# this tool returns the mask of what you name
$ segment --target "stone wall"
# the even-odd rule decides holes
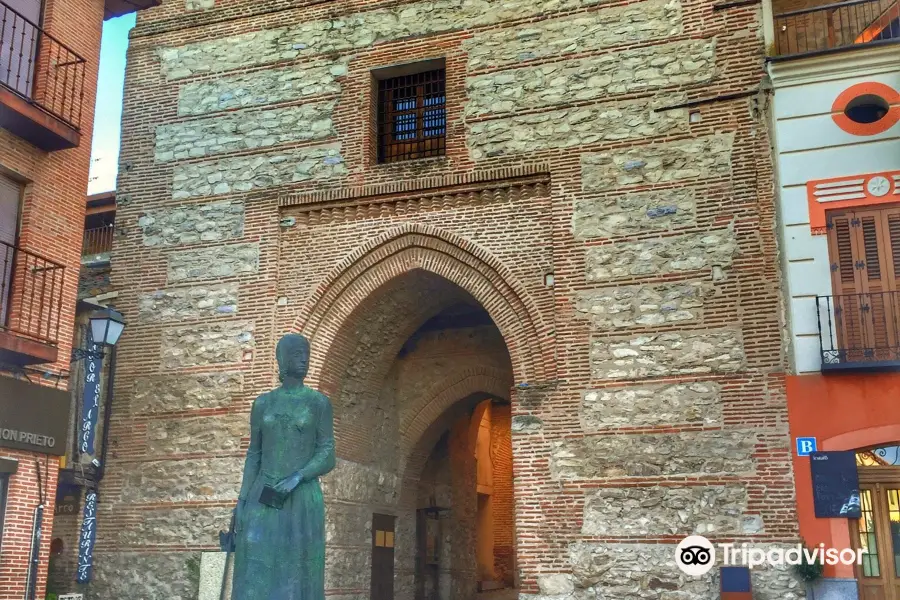
[[[243,231],[244,219],[244,205],[243,201],[220,201],[147,210],[138,218],[137,224],[141,228],[143,245],[150,247],[223,241],[240,237]]]
[[[205,157],[224,153],[256,149],[287,143],[315,141],[334,136],[336,132],[332,120],[334,102],[323,102],[277,108],[252,112],[246,111],[239,113],[230,112],[223,115],[159,126],[156,130],[156,160],[162,162]]]
[[[587,239],[631,235],[656,230],[668,230],[696,225],[696,217],[697,191],[691,188],[681,189],[676,188],[647,192],[601,196],[590,196],[577,199],[574,204],[572,227],[573,234],[579,239]]]
[[[619,435],[599,435],[551,443],[550,470],[553,477],[560,480],[588,479],[592,480],[655,477],[717,475],[746,475],[755,472],[755,461],[752,457],[756,442],[756,433],[744,430],[722,430],[674,433]]]
[[[124,598],[132,596],[137,589],[147,598],[165,598],[169,600],[193,600],[197,598],[199,580],[195,580],[190,566],[192,560],[199,561],[199,552],[163,552],[127,552],[105,555],[94,563],[93,580],[87,590],[87,598],[91,600],[106,600],[110,598]]]
[[[147,435],[147,450],[154,455],[233,452],[240,451],[242,438],[249,435],[249,420],[247,415],[242,413],[230,413],[225,415],[154,420],[149,423]]]
[[[259,265],[259,244],[233,244],[225,246],[207,247],[173,252],[168,255],[168,282],[173,284],[216,279],[257,272]]]
[[[310,96],[338,93],[341,89],[337,79],[347,74],[347,59],[335,61],[323,61],[301,67],[282,68],[237,75],[223,76],[213,80],[190,82],[178,88],[178,115],[201,115],[226,110],[297,100]]]
[[[224,194],[231,192],[246,192],[294,182],[331,178],[343,175],[347,172],[337,143],[324,146],[294,149],[246,157],[232,157],[203,162],[178,164],[175,168],[172,180],[172,198],[179,199]]]
[[[254,344],[254,323],[246,321],[230,321],[225,323],[215,324],[194,325],[181,327],[167,328],[162,342],[161,355],[161,365],[167,369],[242,362],[245,352],[252,351]]]
[[[187,545],[218,546],[219,541],[218,537],[219,531],[228,530],[233,510],[227,507],[195,507],[190,509],[176,508],[148,509],[144,511],[143,518],[139,521],[132,523],[130,527],[119,529],[115,533],[115,538],[118,543],[125,545]]]
[[[487,68],[519,64],[531,60],[580,52],[593,51],[622,44],[632,44],[679,34],[682,28],[680,3],[676,0],[650,0],[619,7],[602,9],[588,14],[583,13],[552,19],[539,20],[515,27],[475,34],[471,39],[462,43],[468,55],[468,69],[473,71]]]
[[[243,457],[211,458],[175,460],[158,460],[131,465],[123,480],[125,485],[120,499],[126,503],[143,502],[231,501],[237,498],[244,461]]]
[[[638,335],[626,338],[593,340],[591,352],[591,370],[594,377],[602,379],[642,378],[656,376],[737,372],[745,367],[745,355],[740,333],[734,328],[708,331],[691,331]]]
[[[586,153],[581,155],[582,183],[584,191],[599,191],[642,183],[653,184],[701,178],[730,176],[732,167],[731,158],[733,139],[731,135],[719,134],[708,137],[633,148],[623,152]]]
[[[712,485],[708,486],[688,486],[601,488],[586,497],[582,533],[601,537],[631,535],[636,536],[675,535],[740,535],[745,533],[743,525],[749,493],[742,485]]]
[[[690,383],[666,384],[652,384],[593,390],[583,393],[581,407],[582,423],[586,430],[599,431],[622,427],[660,426],[682,424],[720,425],[722,417],[721,386],[715,382],[698,381]]]
[[[581,292],[575,300],[575,309],[578,315],[588,317],[595,331],[641,326],[655,326],[674,323],[696,322],[702,318],[704,302],[714,294],[713,286],[706,282],[694,281],[681,283],[623,286],[603,288]]]
[[[693,84],[709,80],[714,74],[714,58],[715,44],[709,41],[697,40],[603,54],[599,56],[569,61],[563,64],[553,63],[478,76],[467,80],[469,102],[466,106],[466,116],[479,116],[490,113],[500,114],[555,105],[601,99],[616,94],[624,94],[653,90],[664,87]]]
[[[134,382],[131,397],[131,411],[135,414],[147,414],[208,408],[219,408],[227,405],[243,390],[243,373],[230,371],[210,373],[169,373],[162,375],[137,378]]]
[[[179,320],[190,320],[216,316],[231,315],[237,312],[238,302],[238,287],[236,283],[230,283],[184,288],[176,288],[158,291],[140,296],[138,307],[140,320],[152,322]]]
[[[616,141],[679,132],[685,129],[685,110],[674,110],[658,113],[654,111],[652,102],[638,101],[574,108],[475,122],[468,126],[467,141],[472,159],[476,161],[508,155],[517,155],[542,150],[568,148],[605,141]]]
[[[720,229],[701,233],[649,239],[635,242],[626,242],[590,247],[587,252],[587,281],[602,282],[632,277],[664,274],[682,271],[690,271],[710,268],[714,266],[729,267],[738,249],[732,229]]]

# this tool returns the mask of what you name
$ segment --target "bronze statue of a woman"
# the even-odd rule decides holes
[[[235,546],[232,600],[324,600],[325,540],[323,495],[317,478],[335,467],[332,407],[327,397],[303,384],[309,365],[309,341],[301,335],[287,334],[278,342],[276,353],[282,386],[257,398],[252,407],[250,420],[251,434],[235,518]]]

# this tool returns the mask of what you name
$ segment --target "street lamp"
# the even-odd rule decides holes
[[[96,348],[73,348],[72,353],[72,363],[87,358],[100,359],[105,355],[104,348],[108,346],[115,346],[125,326],[124,316],[117,311],[107,307],[95,313],[89,318],[91,333],[92,346]]]

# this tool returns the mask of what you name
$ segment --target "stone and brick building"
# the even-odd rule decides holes
[[[193,598],[206,592],[218,539],[236,499],[252,400],[276,383],[274,347],[281,333],[301,331],[313,342],[310,384],[328,394],[335,408],[338,466],[323,482],[328,509],[327,594],[342,598],[467,598],[478,590],[513,586],[522,597],[711,598],[717,593],[715,578],[689,579],[674,567],[673,546],[687,534],[774,546],[798,542],[788,425],[773,171],[767,97],[760,89],[766,52],[762,7],[745,1],[679,0],[430,1],[168,0],[138,16],[129,50],[111,282],[130,327],[119,344],[107,470],[100,497],[93,597]],[[758,598],[801,598],[803,588],[786,570],[753,571]]]
[[[70,394],[66,392],[73,341],[85,202],[84,195],[87,187],[102,24],[104,19],[132,11],[143,2],[84,0],[0,0],[0,599],[44,598],[60,458],[67,455],[72,432],[70,428]],[[38,544],[33,532],[41,522],[43,534]],[[43,499],[43,518],[38,514]]]

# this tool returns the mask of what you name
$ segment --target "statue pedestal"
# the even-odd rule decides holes
[[[224,596],[221,596],[222,582],[226,565],[226,552],[202,552],[201,556],[198,600],[231,600],[231,568],[233,561],[229,565],[228,579]]]

